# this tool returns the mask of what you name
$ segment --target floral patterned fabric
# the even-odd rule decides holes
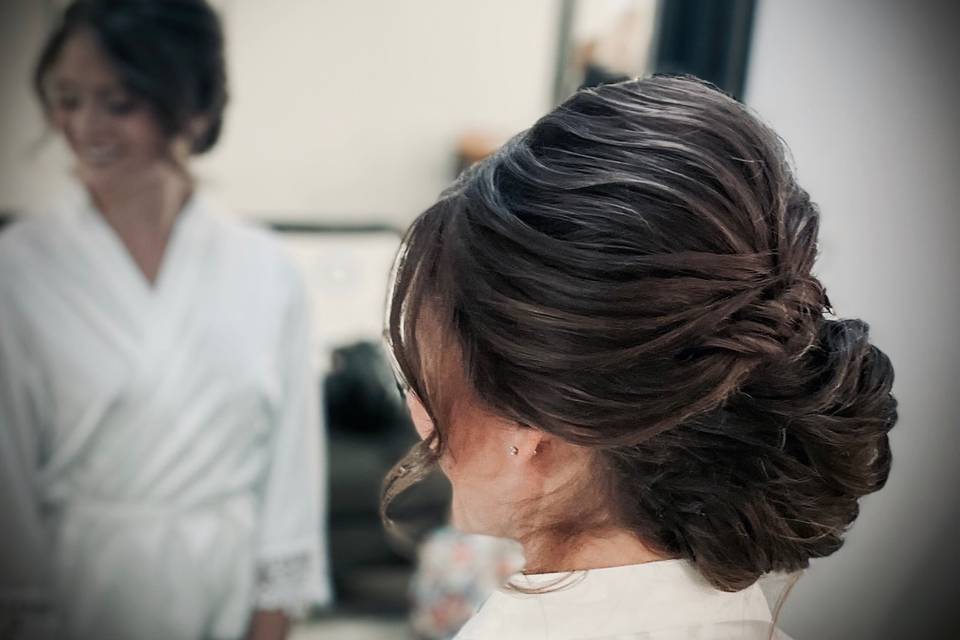
[[[486,536],[463,534],[450,527],[443,527],[430,534],[421,546],[417,568],[411,585],[412,595],[412,625],[417,634],[428,640],[446,640],[453,637],[494,591],[522,568],[523,558],[520,546],[514,541]]]

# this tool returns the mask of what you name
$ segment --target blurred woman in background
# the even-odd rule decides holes
[[[70,5],[44,47],[36,69],[36,92],[53,128],[63,135],[76,160],[77,188],[55,212],[18,222],[0,237],[0,465],[5,528],[4,614],[25,636],[45,630],[56,637],[97,638],[280,638],[286,634],[287,612],[329,599],[322,535],[321,441],[317,384],[310,364],[306,294],[293,265],[268,233],[233,219],[196,183],[189,171],[189,157],[212,149],[220,133],[227,96],[222,30],[218,17],[204,0],[78,0]]]
[[[410,227],[398,260],[389,318],[389,338],[422,442],[386,479],[383,506],[437,463],[453,485],[453,523],[464,531],[513,538],[524,546],[525,570],[489,599],[456,637],[471,640],[610,638],[702,639],[766,638],[775,634],[770,609],[756,581],[770,572],[794,573],[837,550],[858,512],[859,498],[884,486],[891,462],[887,433],[897,419],[891,363],[869,340],[865,323],[833,317],[824,288],[811,271],[817,250],[818,210],[795,180],[778,137],[737,102],[695,79],[657,77],[581,91],[465,175]]]

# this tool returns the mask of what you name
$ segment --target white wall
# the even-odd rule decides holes
[[[560,6],[552,0],[405,0],[401,2],[365,0],[220,0],[227,32],[232,101],[222,143],[197,165],[198,172],[242,212],[289,219],[386,220],[404,224],[431,202],[450,179],[454,168],[453,149],[457,136],[466,128],[481,127],[507,136],[527,126],[550,107]],[[0,29],[0,105],[0,211],[35,206],[62,180],[70,164],[56,142],[45,145],[37,154],[29,155],[44,130],[28,86],[30,70],[47,27],[46,3],[33,0],[5,0]]]
[[[31,84],[32,68],[53,14],[44,3],[34,0],[7,0],[0,2],[0,112],[0,212],[7,213],[40,206],[49,201],[49,193],[58,191],[65,183],[70,165],[66,160],[66,153],[57,140],[48,136]]]
[[[864,317],[872,326],[875,342],[892,357],[898,378],[893,391],[900,401],[900,422],[892,433],[893,471],[886,489],[867,499],[845,547],[834,557],[817,562],[788,598],[782,618],[785,629],[799,639],[882,640],[960,638],[960,552],[955,541],[960,519],[960,435],[956,406],[960,385],[960,337],[956,325],[960,312],[960,88],[957,64],[960,59],[960,3],[886,0],[761,0],[755,27],[747,100],[780,132],[794,152],[800,179],[822,208],[822,257],[818,268],[840,316]]]

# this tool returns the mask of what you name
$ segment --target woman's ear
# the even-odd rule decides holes
[[[511,430],[513,432],[509,436],[510,441],[509,450],[510,454],[524,460],[531,459],[543,453],[549,448],[551,443],[555,438],[549,434],[541,430],[536,428],[519,424]]]
[[[185,127],[172,141],[171,148],[171,155],[176,165],[185,166],[193,152],[196,142],[204,136],[210,125],[211,120],[209,116],[203,115],[195,115],[190,118]]]
[[[434,429],[433,422],[419,398],[413,392],[408,390],[405,394],[405,398],[413,424],[421,440],[426,440],[432,433]]]
[[[510,435],[510,442],[507,453],[518,462],[525,464],[527,470],[542,481],[544,491],[559,487],[580,475],[588,468],[591,455],[589,449],[570,443],[563,439],[534,427],[517,426]]]
[[[207,115],[196,115],[191,117],[187,125],[186,133],[189,139],[190,144],[192,149],[195,142],[206,135],[211,125],[211,118]]]

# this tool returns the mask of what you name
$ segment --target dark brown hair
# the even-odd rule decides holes
[[[219,139],[227,97],[226,71],[222,25],[216,13],[205,0],[74,0],[65,10],[59,23],[50,35],[39,57],[34,73],[34,89],[44,109],[49,109],[45,85],[47,76],[59,57],[64,45],[73,34],[86,30],[94,36],[110,60],[126,89],[149,104],[164,130],[171,137],[186,131],[191,117],[206,116],[210,120],[204,132],[193,140],[193,153],[202,153],[211,149]]]
[[[594,450],[594,473],[583,485],[603,493],[607,514],[664,555],[692,560],[707,580],[722,590],[740,590],[770,571],[794,572],[840,548],[844,532],[858,515],[858,498],[883,487],[892,463],[887,435],[897,418],[889,359],[869,342],[866,323],[835,318],[823,287],[811,271],[817,251],[819,211],[795,180],[781,140],[741,104],[712,87],[690,77],[653,77],[579,92],[466,174],[410,226],[397,260],[387,335],[401,378],[422,401],[437,427],[384,481],[384,505],[427,471],[444,444],[455,388],[423,358],[424,316],[431,318],[430,339],[447,339],[458,353],[463,383],[490,411]],[[572,512],[556,529],[572,536],[591,524]]]

